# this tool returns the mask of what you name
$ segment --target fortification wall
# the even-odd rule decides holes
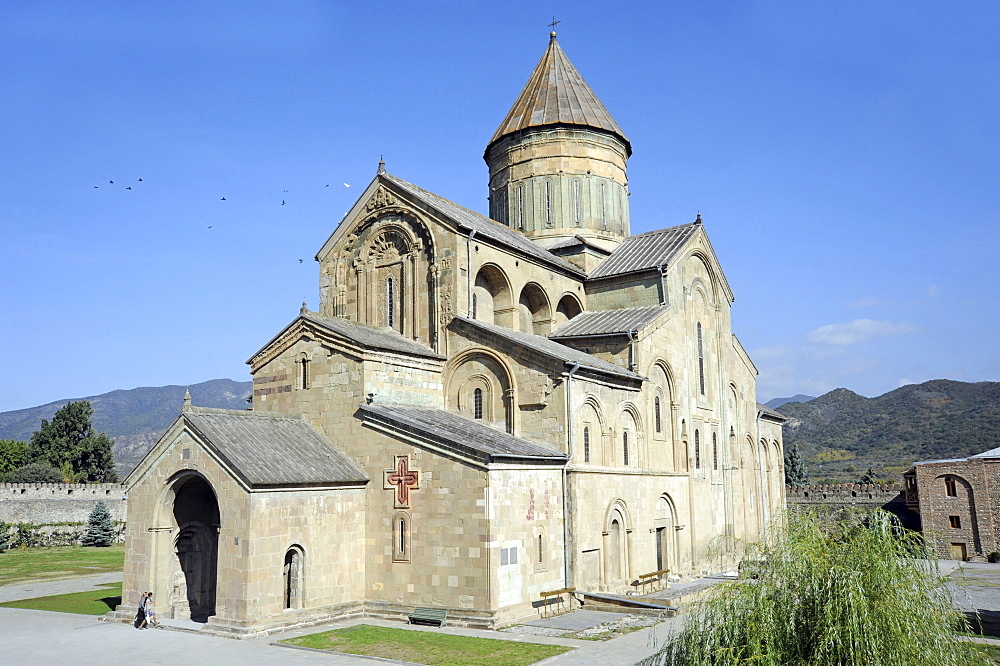
[[[897,516],[906,528],[920,530],[920,516],[906,506],[905,495],[901,484],[890,485],[872,484],[838,484],[836,485],[786,485],[786,496],[788,505],[814,508],[821,510],[838,510],[851,507],[864,508],[880,508]]]
[[[0,521],[11,523],[51,524],[69,522],[85,522],[99,500],[103,500],[111,513],[113,521],[124,521],[126,517],[126,491],[124,486],[119,484],[0,483]]]

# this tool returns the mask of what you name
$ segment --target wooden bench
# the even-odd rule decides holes
[[[440,627],[443,627],[447,618],[447,609],[415,608],[408,618],[408,623],[413,624],[436,624]]]
[[[552,603],[550,600],[551,597],[556,597],[555,604],[559,609],[552,614],[558,614],[572,610],[570,601],[569,608],[563,608],[563,594],[571,594],[576,591],[576,588],[570,587],[551,591],[544,591],[540,593],[542,600],[543,617],[547,617],[549,608]]]
[[[643,595],[647,593],[646,588],[647,584],[651,585],[669,575],[670,569],[664,569],[653,572],[642,574],[639,577],[638,584],[641,586]],[[655,591],[654,589],[650,589],[650,592]]]

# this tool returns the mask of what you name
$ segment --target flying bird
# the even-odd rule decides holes
[[[285,205],[286,204],[285,200],[282,200],[281,205]]]
[[[287,192],[289,191],[288,189],[284,189],[283,192]]]
[[[93,186],[94,189],[98,189],[100,187],[98,186]]]
[[[224,201],[227,199],[224,197],[222,197],[221,200]]]
[[[144,179],[140,178],[139,177],[138,182],[142,182],[143,180]]]
[[[350,184],[346,183],[344,183],[344,186],[347,188],[351,187],[350,186]]]
[[[208,228],[209,229],[213,228],[213,225],[209,225]]]
[[[109,180],[109,183],[112,184],[115,182],[113,180]]]
[[[330,187],[330,184],[326,184],[325,187]]]
[[[130,190],[132,189],[131,186],[129,186],[125,189]]]
[[[303,259],[299,259],[299,262],[300,264],[303,263]]]

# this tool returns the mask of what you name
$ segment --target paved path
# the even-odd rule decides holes
[[[672,620],[605,642],[535,635],[527,632],[502,632],[452,627],[407,626],[400,623],[372,618],[358,619],[245,640],[239,640],[162,629],[136,630],[131,625],[101,622],[91,616],[7,608],[0,608],[0,665],[44,664],[49,665],[105,665],[136,659],[146,664],[222,665],[289,664],[378,664],[387,662],[360,657],[298,650],[272,645],[275,640],[363,623],[374,625],[448,634],[568,646],[575,649],[544,661],[545,666],[552,664],[598,664],[602,666],[629,666],[653,653],[668,633]],[[0,586],[0,601],[12,600],[90,590],[121,580],[121,574],[111,573],[66,580]],[[617,613],[575,611],[552,619],[560,624],[588,627],[622,616]]]
[[[69,579],[8,585],[0,586],[0,603],[9,601],[78,592],[83,592],[99,588],[111,583],[121,582],[124,575],[120,572],[112,572],[92,575]]]

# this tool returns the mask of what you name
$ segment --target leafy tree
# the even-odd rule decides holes
[[[84,546],[97,546],[104,547],[109,546],[114,542],[115,533],[110,512],[103,501],[99,501],[89,516],[87,526],[85,531],[81,538],[81,544]]]
[[[62,481],[64,477],[60,470],[44,462],[33,462],[6,473],[0,478],[3,482],[12,483],[58,483]]]
[[[723,666],[752,664],[756,666],[866,666],[874,663],[897,666],[987,666],[992,662],[972,643],[955,633],[969,628],[963,614],[955,609],[943,577],[925,549],[921,535],[902,530],[892,515],[880,510],[865,514],[850,514],[835,520],[808,512],[789,513],[785,525],[772,528],[769,540],[748,550],[748,560],[754,563],[753,578],[718,585],[687,611],[682,629],[657,653],[642,663],[648,665]]]
[[[89,401],[70,402],[55,413],[52,422],[43,419],[39,430],[32,435],[29,453],[33,460],[44,461],[53,466],[59,468],[68,463],[75,474],[89,482],[112,482],[117,481],[110,441],[105,434],[94,434],[90,418],[93,412]]]
[[[807,468],[799,449],[798,442],[792,444],[790,448],[786,448],[784,455],[785,481],[786,485],[807,485],[810,481]]]
[[[24,465],[28,463],[28,443],[17,440],[6,440],[0,439],[0,474],[4,474]]]

